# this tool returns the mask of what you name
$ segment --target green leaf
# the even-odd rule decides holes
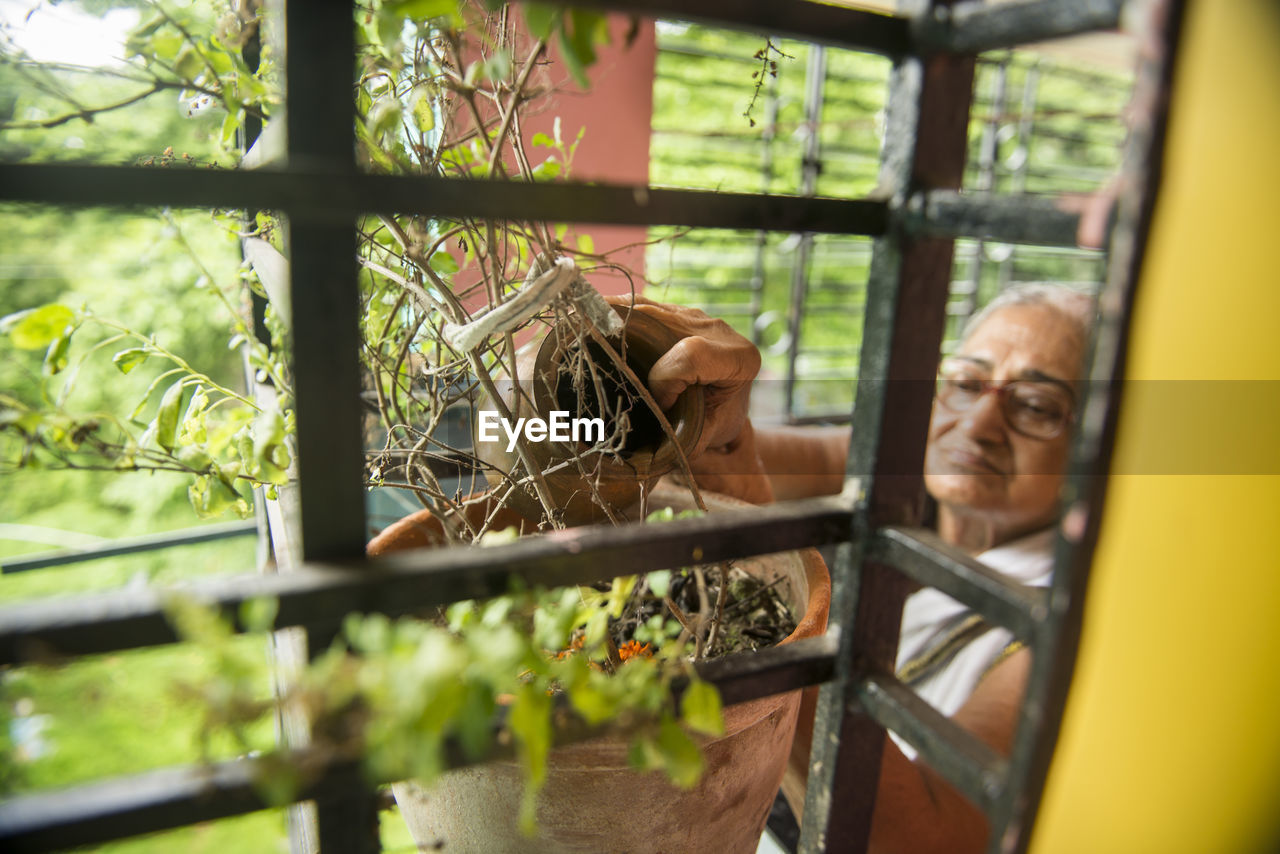
[[[638,771],[655,770],[661,768],[661,759],[653,740],[648,734],[640,733],[633,738],[628,751],[628,763],[631,768]]]
[[[175,455],[182,464],[196,471],[205,471],[214,461],[204,448],[197,445],[186,445],[178,449]]]
[[[566,66],[574,80],[582,90],[589,88],[589,80],[585,73],[585,65],[576,50],[569,36],[565,31],[561,29],[560,36],[561,53]]]
[[[235,65],[232,56],[228,53],[225,45],[215,38],[210,40],[220,49],[214,50],[207,50],[206,55],[210,64],[219,75],[224,75],[229,73]]]
[[[695,678],[689,685],[681,699],[681,715],[685,723],[695,731],[708,735],[719,736],[724,734],[724,726],[720,694],[713,684]]]
[[[564,27],[560,32],[560,42],[565,63],[579,88],[588,89],[590,84],[585,72],[586,68],[595,63],[597,57],[593,46],[598,43],[608,43],[608,33],[606,19],[602,14],[582,9],[571,9]]]
[[[549,39],[560,13],[560,8],[551,5],[533,2],[523,4],[524,13],[529,32],[534,38],[542,40]]]
[[[572,706],[583,718],[589,724],[603,723],[616,715],[618,708],[618,699],[603,690],[591,671],[589,661],[583,656],[574,656],[567,661],[571,673],[567,679],[567,695]]]
[[[172,369],[161,374],[152,381],[145,392],[143,396],[129,417],[130,420],[136,420],[141,414],[148,404],[151,398],[167,378],[180,371],[180,369]]]
[[[611,586],[608,614],[615,619],[621,618],[626,603],[637,583],[637,576],[621,576],[614,579]]]
[[[670,507],[665,507],[648,513],[645,522],[663,522],[672,521],[675,517],[675,511]]]
[[[510,74],[511,68],[510,54],[505,50],[498,50],[485,58],[479,71],[480,79],[494,81],[500,81],[504,79]]]
[[[274,597],[254,597],[243,602],[240,608],[240,623],[250,632],[265,632],[273,629],[278,610],[278,600]]]
[[[495,707],[493,693],[486,684],[469,684],[464,702],[457,718],[458,738],[467,757],[476,760],[483,758],[488,752],[493,739],[492,721]]]
[[[370,133],[376,139],[394,131],[400,126],[402,115],[402,105],[392,97],[384,97],[377,100],[370,111],[368,121]]]
[[[181,34],[175,31],[156,32],[150,41],[150,51],[154,52],[156,58],[171,62],[183,47],[185,40]]]
[[[193,392],[186,411],[183,417],[184,422],[198,417],[204,412],[210,402],[207,394],[204,389],[202,384],[197,384]]]
[[[442,276],[451,275],[458,272],[459,266],[456,260],[448,252],[441,249],[433,253],[428,260],[429,265],[433,271]]]
[[[576,621],[577,604],[580,598],[577,589],[573,587],[567,587],[562,590],[557,601],[546,601],[534,611],[534,644],[545,650],[556,651],[566,648]]]
[[[703,758],[697,745],[687,733],[670,717],[664,717],[659,728],[659,732],[654,744],[661,761],[662,769],[675,784],[686,789],[692,788],[700,779],[704,766]]]
[[[602,644],[608,628],[608,613],[603,610],[593,610],[587,619],[584,636],[584,646],[588,649],[594,649]]]
[[[66,368],[68,363],[68,352],[71,340],[70,335],[62,335],[56,339],[49,346],[42,367],[43,374],[47,376],[56,375]],[[73,383],[74,377],[68,383]]]
[[[221,130],[221,140],[223,144],[229,146],[234,142],[236,133],[240,127],[242,113],[239,111],[228,112],[224,119]]]
[[[518,752],[525,775],[525,784],[520,811],[519,823],[522,831],[528,836],[536,835],[536,794],[545,781],[552,733],[551,722],[552,701],[545,690],[534,684],[524,683],[519,686],[508,721],[512,733],[516,740]]]
[[[414,123],[419,132],[426,133],[434,129],[436,120],[433,93],[431,87],[421,84],[414,88],[411,101]]]
[[[452,21],[460,21],[458,5],[458,0],[385,0],[383,8],[390,13],[418,20],[448,17]]]
[[[204,64],[197,51],[188,45],[181,49],[174,63],[174,70],[183,80],[193,80],[200,72],[204,68]]]
[[[547,157],[544,161],[533,168],[532,173],[535,180],[553,180],[562,174],[562,167],[556,156],[552,155]]]
[[[248,504],[231,485],[221,477],[197,477],[197,483],[201,488],[199,492],[200,498],[198,503],[192,491],[197,489],[197,484],[193,484],[188,493],[197,514],[204,518],[218,517],[231,509],[242,518],[247,517],[249,510]],[[205,480],[203,484],[198,483]]]
[[[155,440],[160,447],[167,451],[172,452],[174,447],[184,389],[183,381],[179,380],[171,385],[163,397],[154,423],[155,431]]]
[[[58,304],[49,304],[38,308],[10,315],[0,320],[0,330],[8,332],[14,346],[20,349],[31,350],[44,349],[66,334],[68,328],[74,324],[76,317],[74,312],[68,307]]]
[[[593,238],[587,234],[581,234],[577,236],[578,251],[587,255],[595,255],[595,246]]]
[[[150,351],[145,348],[130,348],[116,353],[112,358],[113,363],[121,373],[127,374],[149,357]]]
[[[647,577],[650,590],[659,598],[666,598],[670,590],[670,582],[672,574],[670,570],[657,570],[649,573]]]

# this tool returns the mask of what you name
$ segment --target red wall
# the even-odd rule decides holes
[[[553,62],[545,78],[559,90],[539,103],[539,113],[525,122],[524,134],[527,145],[537,131],[551,135],[555,116],[560,116],[563,140],[569,144],[585,126],[585,133],[573,159],[571,181],[645,185],[648,180],[649,144],[656,45],[653,21],[642,19],[629,47],[624,44],[631,21],[621,14],[610,16],[611,44],[600,47],[598,62],[587,71],[592,85],[586,93],[578,88],[560,62],[558,50],[552,49]],[[644,227],[585,225],[571,230],[565,242],[570,247],[575,247],[574,234],[580,231],[591,236],[598,254],[625,246],[632,247],[610,256],[610,261],[632,270],[636,291],[641,290],[644,267],[643,245],[648,236]],[[604,294],[626,293],[630,286],[627,277],[615,271],[603,270],[588,275],[588,279]],[[547,149],[530,149],[531,154],[544,155]]]

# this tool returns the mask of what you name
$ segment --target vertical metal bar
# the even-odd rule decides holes
[[[1040,61],[1036,60],[1027,68],[1022,93],[1017,129],[1017,141],[1021,157],[1012,170],[1010,190],[1011,194],[1023,194],[1026,190],[1030,161],[1030,153],[1035,127],[1036,106],[1040,74]],[[1011,244],[1009,254],[1001,258],[998,265],[998,290],[1002,291],[1009,286],[1019,250],[1018,244]]]
[[[350,221],[312,218],[307,211],[293,210],[289,212],[292,312],[303,559],[308,561],[360,555],[365,537],[361,434],[357,401],[360,388],[355,226]],[[286,5],[287,135],[290,167],[340,173],[354,170],[354,111],[351,74],[354,52],[353,10],[348,3],[307,4],[294,0]]]
[[[353,221],[296,209],[288,211],[290,281],[302,560],[311,561],[362,555],[366,534],[360,413],[359,304],[356,274],[356,235]],[[354,13],[351,3],[307,3],[285,0],[286,123],[287,148],[290,167],[340,175],[354,171],[355,138],[352,70],[355,62]],[[378,852],[376,793],[356,778],[347,792],[316,804],[316,843],[323,852]],[[330,638],[308,637],[311,654],[328,646]]]
[[[978,158],[979,158],[975,190],[980,193],[989,193],[995,185],[995,166],[998,147],[998,136],[1005,99],[1009,58],[1006,54],[997,64],[994,74],[988,116],[984,123]],[[972,258],[963,301],[957,314],[962,318],[962,325],[977,308],[985,250],[985,241],[979,239],[974,242]]]
[[[764,329],[759,322],[763,309],[766,272],[766,259],[768,232],[760,229],[756,234],[753,269],[750,285],[751,292],[749,306],[753,343],[758,347],[762,346]],[[776,138],[779,109],[778,88],[776,78],[770,74],[766,90],[766,110],[765,127],[762,133],[761,182],[761,192],[768,194],[773,176],[773,144]]]
[[[809,198],[815,194],[817,178],[821,168],[821,143],[820,134],[826,73],[826,52],[822,45],[811,46],[806,72],[806,88],[805,111],[806,141],[802,164],[802,179],[801,194]],[[809,269],[814,240],[812,232],[806,232],[800,236],[793,268],[788,315],[789,323],[788,358],[785,379],[785,413],[788,418],[796,417],[794,401],[798,359],[804,315],[803,308],[808,289]]]
[[[919,520],[923,501],[923,458],[932,387],[950,283],[954,244],[949,238],[902,238],[893,233],[877,240],[873,252],[848,474],[863,479],[863,500],[854,520],[856,543],[865,543],[876,526]],[[836,567],[832,620],[839,630],[840,646],[835,678],[821,688],[815,725],[800,851],[866,851],[876,799],[885,734],[857,705],[857,683],[870,672],[892,672],[908,581],[890,568],[865,558],[861,544],[843,548]],[[910,56],[899,61],[892,71],[881,180],[898,207],[909,192],[919,189],[958,188],[962,182],[975,58],[937,54],[926,60]]]
[[[1186,12],[1186,0],[1160,0],[1148,9],[1148,24],[1155,29],[1141,51],[1142,61],[1132,100],[1136,106],[1120,184],[1134,189],[1119,199],[1116,226],[1110,238],[1107,281],[1100,296],[1101,318],[1093,351],[1081,431],[1073,449],[1071,470],[1066,487],[1067,516],[1081,525],[1074,542],[1064,538],[1072,528],[1066,525],[1055,556],[1056,572],[1050,591],[1049,619],[1042,627],[1013,748],[1007,799],[991,822],[1006,831],[989,842],[988,851],[1003,854],[1021,854],[1026,851],[1059,731],[1076,659],[1083,616],[1084,596],[1100,528],[1122,389],[1128,338],[1144,254],[1159,191],[1176,58]]]

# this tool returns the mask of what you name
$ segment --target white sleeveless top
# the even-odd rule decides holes
[[[935,589],[925,589],[912,594],[905,603],[896,668],[899,679],[911,686],[924,700],[945,715],[951,716],[967,701],[982,678],[1014,640],[1012,632],[986,622],[966,606]],[[1012,580],[1028,586],[1046,587],[1052,578],[1054,529],[1050,527],[986,551],[977,556],[978,560]],[[910,760],[915,758],[915,750],[891,733],[894,740]]]

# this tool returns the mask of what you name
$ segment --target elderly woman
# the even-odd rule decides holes
[[[1021,584],[1046,585],[1052,569],[1051,546],[1092,309],[1088,296],[1058,286],[1032,285],[1007,290],[970,321],[955,353],[942,361],[926,451],[924,484],[935,503],[938,535]],[[725,325],[690,310],[645,303],[640,309],[661,317],[687,336],[651,370],[649,385],[664,406],[689,384],[707,385],[710,404],[707,434],[694,466],[700,485],[757,502],[837,492],[843,483],[849,430],[755,430],[746,415],[749,385],[760,365],[757,350]],[[912,595],[904,608],[897,674],[927,701],[1000,752],[1008,753],[1030,663],[1029,651],[1016,649],[1011,636],[939,592],[928,588]],[[896,740],[886,745],[872,834],[873,851],[981,851],[988,833],[983,815]],[[797,808],[812,720],[801,722],[795,754],[799,758],[785,788]]]

